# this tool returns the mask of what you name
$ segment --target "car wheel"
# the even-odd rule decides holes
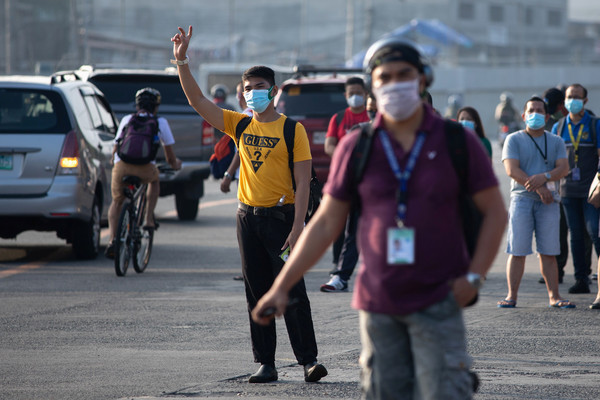
[[[100,242],[100,208],[97,199],[95,199],[92,208],[91,217],[89,221],[77,221],[74,225],[72,240],[73,251],[78,259],[92,259],[96,258],[99,252]]]
[[[177,213],[180,220],[195,220],[198,213],[199,201],[201,200],[198,198],[190,198],[186,197],[182,194],[175,194],[175,200]]]

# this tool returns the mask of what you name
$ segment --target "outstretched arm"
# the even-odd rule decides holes
[[[209,99],[205,97],[190,71],[189,64],[178,65],[178,73],[182,87],[190,105],[210,124],[217,129],[222,131],[225,129],[223,115],[223,110],[215,104]],[[181,27],[178,28],[179,32],[171,38],[173,45],[173,53],[176,60],[181,61],[185,60],[187,51],[192,34],[192,26],[190,26],[187,35]]]

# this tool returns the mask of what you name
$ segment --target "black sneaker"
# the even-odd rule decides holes
[[[579,294],[590,293],[590,291],[589,284],[584,280],[577,280],[575,284],[571,287],[569,288],[568,292],[572,294]]]
[[[111,241],[107,246],[104,253],[106,257],[110,259],[114,259],[115,257],[115,248],[114,241]]]

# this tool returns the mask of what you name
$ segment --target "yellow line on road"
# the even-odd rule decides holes
[[[0,279],[15,275],[21,273],[31,270],[40,268],[45,264],[33,263],[29,263],[31,264],[26,264],[15,268],[3,271],[0,271]]]

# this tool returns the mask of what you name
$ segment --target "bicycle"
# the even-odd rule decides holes
[[[141,182],[140,178],[136,176],[125,176],[123,180],[125,184],[124,193],[126,197],[119,219],[116,236],[115,245],[115,269],[117,276],[125,276],[129,265],[130,260],[132,260],[134,269],[137,273],[142,273],[146,268],[150,259],[153,241],[154,229],[143,229],[143,225],[147,204],[147,199],[146,194],[148,185]]]

